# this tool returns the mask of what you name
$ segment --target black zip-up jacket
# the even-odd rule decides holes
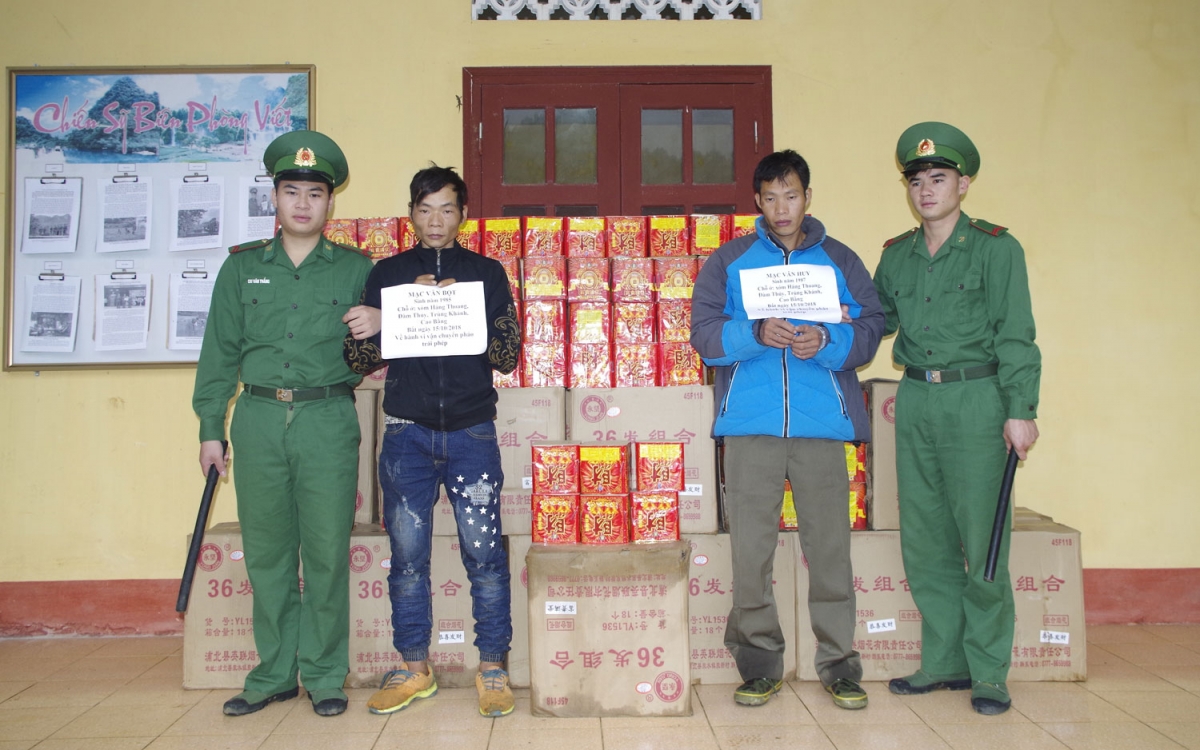
[[[456,243],[453,247],[437,250],[419,246],[379,262],[369,274],[361,303],[376,308],[381,308],[380,290],[384,288],[413,283],[418,276],[433,273],[438,280],[452,278],[457,282],[483,281],[488,329],[488,347],[482,355],[423,357],[385,360],[380,356],[380,335],[359,341],[348,334],[344,346],[344,359],[355,372],[365,375],[385,364],[389,367],[385,384],[383,407],[386,414],[411,421],[434,430],[454,431],[495,419],[497,394],[493,385],[492,369],[508,374],[517,367],[521,341],[521,334],[506,272],[500,263],[467,250]]]

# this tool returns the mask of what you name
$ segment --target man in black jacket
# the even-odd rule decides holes
[[[417,173],[410,186],[410,213],[419,245],[378,263],[367,280],[362,303],[347,312],[346,361],[362,375],[384,364],[389,366],[383,401],[386,427],[378,466],[392,554],[389,582],[395,646],[406,663],[384,675],[380,689],[367,703],[371,713],[389,714],[437,693],[437,684],[427,660],[432,629],[430,574],[433,510],[442,484],[446,487],[457,521],[460,552],[470,580],[480,671],[476,679],[481,715],[502,716],[512,712],[514,701],[503,665],[512,638],[508,562],[502,538],[499,499],[503,476],[495,426],[497,396],[491,370],[509,373],[518,365],[520,331],[506,273],[499,262],[468,251],[455,241],[466,212],[467,186],[451,168],[430,167]],[[457,356],[417,356],[383,360],[380,349],[381,289],[410,284],[442,287],[465,282],[482,282],[488,342],[482,354]]]

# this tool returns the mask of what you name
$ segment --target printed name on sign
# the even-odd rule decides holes
[[[893,617],[888,619],[869,621],[867,623],[867,629],[868,633],[879,633],[897,630],[896,621]]]
[[[824,323],[841,323],[841,312],[836,275],[832,267],[804,264],[740,270],[743,304],[750,319],[760,319],[773,317]]]
[[[1064,645],[1069,645],[1069,641],[1070,637],[1068,632],[1042,630],[1040,633],[1040,642]]]
[[[485,351],[487,344],[487,328],[483,282],[458,282],[442,288],[410,283],[381,289],[381,354],[385,360],[414,357],[478,355]]]
[[[703,484],[685,484],[685,488],[684,491],[680,492],[680,496],[699,496],[703,494]]]
[[[458,631],[440,631],[438,641],[439,645],[452,644],[465,644],[465,631],[460,630]]]
[[[577,615],[577,602],[573,601],[566,602],[554,601],[547,601],[545,604],[545,614],[552,615]]]

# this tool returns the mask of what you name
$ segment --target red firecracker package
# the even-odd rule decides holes
[[[699,355],[688,342],[660,343],[659,382],[661,386],[703,385],[703,364]]]
[[[659,300],[676,299],[691,299],[698,270],[696,259],[691,257],[654,258],[654,278]]]
[[[628,493],[630,489],[629,482],[629,444],[610,444],[584,444],[579,446],[579,485],[581,494],[605,494]]]
[[[351,247],[358,248],[357,233],[357,219],[332,219],[326,222],[323,233],[326,238],[333,242]],[[365,253],[369,258],[369,253]]]
[[[641,216],[611,216],[606,218],[607,224],[607,256],[612,257],[643,257],[647,256],[646,247],[646,218]]]
[[[493,383],[493,387],[498,388],[522,388],[521,377],[522,368],[519,364],[511,373],[503,374],[496,370],[492,370]]]
[[[604,495],[580,495],[579,521],[580,542],[584,544],[624,544],[630,542],[629,525],[629,494],[606,494]]]
[[[620,343],[650,344],[655,342],[656,305],[651,302],[614,302],[612,306],[613,332],[613,341]]]
[[[504,268],[509,282],[510,290],[514,302],[520,307],[521,296],[520,283],[521,276],[520,267],[520,259],[513,257],[495,258]]]
[[[852,482],[865,482],[865,459],[866,447],[865,443],[860,443],[846,442],[844,444],[848,478]]]
[[[679,540],[679,508],[678,493],[673,491],[635,491],[630,494],[631,510],[631,542],[641,543]]]
[[[612,300],[620,302],[654,302],[653,263],[651,258],[620,258],[611,258],[611,274]]]
[[[363,250],[369,252],[371,258],[376,260],[399,254],[399,220],[395,217],[385,217],[383,218],[361,218],[357,220],[357,232],[359,247]]]
[[[758,214],[751,214],[747,215],[741,214],[736,214],[732,216],[732,223],[730,237],[731,239],[750,234],[756,233],[756,222],[758,218]]]
[[[653,257],[664,256],[681,256],[689,254],[690,248],[688,237],[687,216],[650,216],[648,220],[648,255]]]
[[[566,342],[566,335],[564,302],[553,300],[527,300],[522,303],[524,342],[531,343],[561,344]]]
[[[658,344],[648,343],[615,343],[614,348],[614,387],[653,387],[658,385],[658,359],[657,352]]]
[[[568,304],[570,340],[572,343],[607,344],[612,341],[611,309],[609,304],[604,302],[573,302]]]
[[[458,243],[466,249],[476,253],[481,252],[482,242],[482,238],[479,220],[473,219],[465,219],[459,229],[456,239]]]
[[[532,542],[538,544],[577,544],[579,540],[579,495],[539,495],[535,493],[531,497],[532,513]]]
[[[544,299],[566,299],[566,257],[533,256],[525,258],[522,263],[523,271],[523,291],[525,300]]]
[[[406,216],[399,218],[399,245],[402,251],[410,249],[418,245],[418,241],[414,227],[411,218]]]
[[[566,219],[566,240],[567,256],[572,257],[588,257],[597,258],[606,257],[605,233],[606,223],[604,217],[571,217]]]
[[[568,257],[567,262],[567,299],[571,302],[585,301],[606,302],[611,298],[610,283],[610,265],[608,259],[596,257]]]
[[[569,354],[567,366],[567,388],[613,388],[612,345],[608,343],[598,344],[570,342],[569,347]]]
[[[536,442],[531,445],[532,465],[532,490],[535,495],[579,494],[579,470],[580,452],[579,445],[574,443],[558,443]]]
[[[849,506],[851,530],[867,530],[866,502],[866,483],[858,481],[850,481]]]
[[[691,299],[676,299],[674,300],[660,300],[657,306],[657,320],[658,340],[663,343],[687,343],[690,339]]]
[[[793,491],[789,480],[785,479],[784,484],[784,494],[779,527],[780,530],[794,530],[798,529],[798,520],[795,505]]]
[[[679,492],[684,490],[684,444],[680,442],[636,442],[634,450],[634,456],[636,479],[636,487],[639,491],[658,490],[671,490]]]
[[[524,257],[555,256],[564,256],[563,247],[564,219],[560,217],[527,216],[522,218]]]
[[[480,220],[484,256],[493,258],[510,257],[521,257],[522,253],[521,230],[521,223],[520,218],[486,218]]]
[[[732,225],[732,216],[727,214],[693,214],[689,216],[692,255],[709,255],[724,243],[730,239],[730,232]]]
[[[521,378],[523,386],[527,388],[544,387],[566,387],[566,344],[561,343],[525,343],[522,348],[522,373]]]

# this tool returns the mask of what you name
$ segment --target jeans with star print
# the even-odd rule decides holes
[[[390,538],[392,558],[388,581],[391,602],[394,646],[406,661],[427,660],[432,630],[432,608],[430,568],[434,507],[438,500],[440,485],[445,487],[456,516],[460,554],[470,586],[477,648],[482,662],[503,662],[511,643],[510,572],[502,534],[499,501],[504,474],[493,421],[454,431],[436,431],[414,423],[387,424],[379,458],[379,477],[383,494],[383,517]],[[462,574],[438,570],[438,596],[463,595],[452,583]]]

